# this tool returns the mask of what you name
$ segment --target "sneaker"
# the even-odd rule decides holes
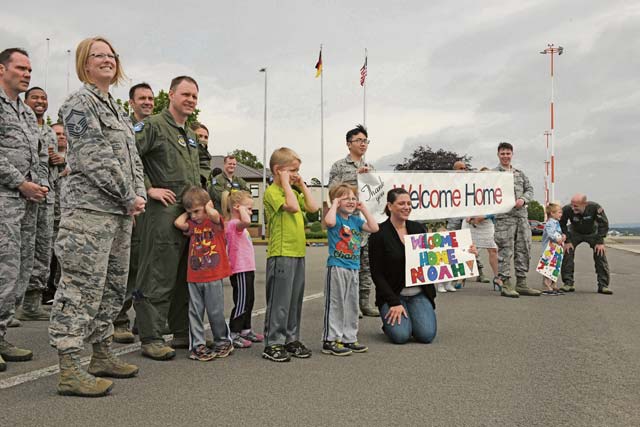
[[[228,356],[233,352],[234,348],[233,344],[229,341],[223,341],[215,345],[213,352],[215,357],[218,358],[224,358]]]
[[[190,352],[189,359],[193,360],[202,361],[211,361],[216,357],[211,350],[204,345],[201,344],[194,349]]]
[[[456,288],[450,283],[447,283],[445,286],[446,291],[449,292],[456,292]]]
[[[286,350],[284,346],[280,345],[269,345],[271,346],[266,346],[262,354],[262,357],[269,360],[277,362],[289,362],[291,358],[289,354]]]
[[[612,295],[613,293],[609,288],[605,286],[598,289],[598,293],[608,295]]]
[[[241,332],[240,336],[244,339],[255,343],[264,341],[264,336],[263,334],[255,333],[255,332],[251,330],[243,335]]]
[[[348,349],[341,343],[337,341],[323,341],[322,353],[337,356],[347,356],[352,354],[352,350]]]
[[[298,358],[308,358],[312,356],[312,351],[299,341],[294,341],[285,345],[286,351],[291,354],[291,356]]]
[[[247,348],[251,347],[252,343],[252,342],[246,339],[240,335],[237,335],[233,338],[232,343],[235,348]]]
[[[554,295],[555,293],[556,292],[552,290],[548,290],[546,289],[542,291],[542,295]]]
[[[437,292],[441,293],[445,293],[448,291],[446,291],[443,283],[438,283],[437,286]]]
[[[356,341],[357,342],[349,343],[343,343],[343,346],[348,349],[355,353],[363,353],[368,351],[368,347]]]

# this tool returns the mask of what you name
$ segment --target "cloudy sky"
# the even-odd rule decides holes
[[[583,192],[604,206],[612,223],[640,222],[640,144],[634,142],[640,133],[640,3],[631,0],[471,1],[272,1],[122,1],[96,2],[84,1],[9,3],[0,10],[2,48],[20,46],[30,50],[34,71],[32,84],[44,86],[46,74],[52,118],[65,97],[67,85],[67,49],[73,53],[81,38],[101,34],[112,41],[132,82],[147,81],[157,90],[167,87],[172,76],[190,74],[200,82],[201,119],[213,132],[213,154],[223,154],[240,147],[262,156],[264,76],[258,69],[268,67],[268,152],[279,146],[289,146],[301,153],[305,178],[320,176],[320,79],[313,78],[320,43],[324,44],[325,171],[346,153],[344,132],[363,120],[363,95],[358,78],[366,47],[369,53],[369,76],[367,82],[367,124],[372,142],[367,157],[380,169],[389,169],[421,144],[471,155],[473,167],[495,166],[497,142],[505,140],[515,145],[514,165],[524,170],[535,185],[537,200],[542,201],[545,142],[543,132],[549,128],[549,57],[537,53],[551,43],[565,47],[565,54],[557,58],[555,78],[557,179],[556,198],[564,203],[576,192]],[[114,96],[127,99],[127,85],[113,89]],[[46,70],[46,37],[51,38],[48,74]],[[71,91],[80,87],[71,64]]]

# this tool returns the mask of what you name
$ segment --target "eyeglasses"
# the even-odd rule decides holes
[[[370,141],[369,139],[357,138],[358,139],[353,139],[348,142],[359,144],[363,144],[367,145],[371,142]]]
[[[350,198],[345,198],[341,199],[342,201],[353,202],[357,202],[358,200],[358,198],[352,197]]]
[[[100,60],[103,60],[107,58],[114,60],[115,60],[120,56],[117,54],[109,54],[102,53],[98,54],[89,54],[90,57],[93,57]]]

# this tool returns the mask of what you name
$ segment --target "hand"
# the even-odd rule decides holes
[[[46,196],[49,190],[47,187],[44,187],[32,182],[25,181],[17,187],[18,189],[26,199],[30,201],[39,202],[43,200]]]
[[[146,202],[145,199],[139,196],[135,196],[137,197],[134,200],[133,205],[129,207],[128,212],[128,214],[135,217],[135,216],[139,215],[145,211]]]
[[[357,173],[361,174],[364,173],[369,173],[371,170],[372,169],[368,166],[361,166],[357,171]]]
[[[594,248],[595,254],[599,256],[604,256],[605,254],[605,245],[603,244],[596,244]]]
[[[358,201],[356,204],[356,209],[360,211],[365,211],[367,210],[366,206],[363,201]]]
[[[147,191],[147,195],[151,198],[155,200],[160,201],[166,208],[170,204],[176,204],[176,196],[174,192],[170,190],[161,188],[149,188]]]
[[[66,168],[61,172],[59,176],[61,177],[65,177],[65,176],[69,175],[69,174],[71,171],[68,167]]]
[[[408,318],[407,313],[404,306],[400,305],[392,306],[389,310],[385,317],[385,319],[389,325],[393,326],[397,323],[400,326],[402,317]]]
[[[302,175],[295,173],[297,174],[290,174],[290,179],[292,183],[292,185],[296,185],[302,187],[300,186],[304,185],[304,181],[301,176]]]
[[[520,207],[524,206],[525,202],[524,200],[519,198],[520,199],[517,199],[515,204],[516,208],[520,208]]]
[[[469,248],[469,250],[468,251],[476,256],[480,255],[479,254],[477,249],[475,245],[476,244],[472,244]]]
[[[278,175],[281,183],[285,183],[289,184],[290,182],[290,173],[288,170],[284,169],[278,169],[277,172]]]
[[[568,243],[564,243],[564,251],[568,253],[572,251],[574,248],[571,242],[566,242]]]
[[[65,163],[65,157],[59,154],[55,153],[51,153],[49,156],[49,161],[50,165],[57,166],[66,164]]]

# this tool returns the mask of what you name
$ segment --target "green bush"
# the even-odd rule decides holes
[[[309,228],[311,232],[318,233],[318,232],[322,232],[322,226],[320,222],[318,221],[316,221],[312,223]]]
[[[327,233],[324,231],[316,232],[310,231],[305,233],[306,239],[323,239],[327,238]]]

